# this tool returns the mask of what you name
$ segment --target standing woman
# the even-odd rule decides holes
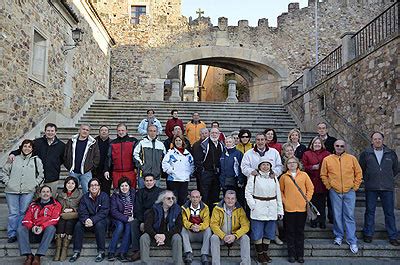
[[[311,200],[314,190],[312,182],[307,174],[299,169],[299,161],[295,156],[287,160],[284,167],[288,168],[287,172],[282,175],[279,181],[284,209],[285,228],[289,260],[290,263],[294,263],[296,260],[300,263],[304,263],[304,229],[307,215],[306,212],[306,202],[295,184],[296,183],[305,195],[307,200]]]
[[[330,154],[325,148],[323,141],[320,137],[314,137],[310,144],[309,150],[304,153],[302,160],[303,165],[305,170],[310,177],[312,182],[314,186],[315,191],[311,200],[311,201],[316,207],[320,213],[317,219],[311,222],[311,227],[316,228],[318,224],[321,229],[326,229],[326,215],[325,211],[327,196],[328,191],[322,181],[320,175],[320,169],[322,162],[322,160]]]
[[[60,203],[62,207],[61,215],[58,223],[55,237],[56,241],[56,250],[55,255],[53,261],[63,261],[67,258],[68,247],[71,241],[75,225],[78,220],[78,209],[80,200],[82,196],[81,192],[78,188],[79,184],[76,178],[70,176],[65,179],[64,183],[64,187],[62,191],[58,194],[57,199]]]
[[[256,176],[250,175],[245,190],[245,197],[251,211],[250,215],[251,221],[251,236],[253,241],[254,241],[257,254],[257,261],[260,263],[270,262],[272,261],[268,254],[268,250],[271,240],[275,240],[276,228],[276,221],[283,218],[283,209],[279,182],[278,182],[277,177],[272,170],[272,165],[266,158],[262,157],[260,160]]]
[[[108,261],[115,261],[115,253],[118,252],[119,254],[118,259],[122,262],[128,262],[127,254],[131,241],[131,223],[134,219],[135,197],[135,189],[131,187],[131,183],[130,179],[126,177],[122,177],[118,182],[118,189],[112,194],[111,199],[111,215],[113,223],[115,228],[111,241],[109,245],[108,256]],[[119,239],[123,234],[121,244],[117,252],[117,246]]]
[[[34,146],[32,140],[26,139],[21,143],[19,148],[20,154],[15,157],[14,161],[8,161],[4,166],[0,172],[0,176],[5,185],[5,189],[6,199],[9,211],[8,218],[8,225],[7,229],[8,243],[12,243],[17,241],[17,230],[20,225],[26,211],[33,198],[37,186],[39,186],[43,180],[44,176],[43,171],[43,165],[41,159],[35,155],[32,155]]]
[[[281,144],[277,142],[277,135],[275,130],[271,128],[268,128],[264,130],[264,133],[266,137],[266,142],[267,146],[276,149],[280,154],[282,150],[282,146]]]
[[[288,135],[288,143],[291,143],[295,151],[294,155],[300,160],[301,160],[304,153],[307,149],[307,148],[305,145],[301,144],[301,131],[295,128],[290,131]]]
[[[238,137],[239,135],[239,144],[236,145],[236,149],[243,153],[243,154],[249,150],[253,148],[253,144],[251,142],[251,132],[247,129],[241,129],[239,132]]]
[[[184,138],[182,135],[178,135],[173,138],[172,147],[167,153],[164,158],[162,162],[162,167],[164,172],[168,174],[166,182],[167,186],[167,189],[173,191],[173,192],[177,198],[178,205],[182,206],[185,202],[187,198],[188,194],[188,186],[190,178],[194,171],[194,161],[192,156],[186,148]]]

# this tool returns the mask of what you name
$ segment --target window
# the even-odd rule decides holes
[[[145,15],[146,13],[146,6],[131,6],[131,24],[139,24],[139,16],[141,15]]]
[[[30,74],[33,80],[37,81],[43,85],[45,85],[46,81],[47,73],[47,55],[48,51],[47,44],[47,39],[40,33],[35,29],[34,30],[33,43],[32,48]]]

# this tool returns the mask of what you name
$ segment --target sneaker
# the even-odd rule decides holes
[[[102,262],[103,261],[105,257],[105,253],[103,252],[100,253],[99,252],[95,259],[95,262]]]
[[[350,244],[350,248],[351,252],[355,254],[358,253],[358,248],[357,244]]]
[[[279,237],[275,236],[274,243],[275,241],[275,244],[279,245],[283,245],[283,243],[281,239]]]
[[[364,236],[363,239],[364,242],[367,243],[371,243],[372,241],[372,237],[370,236]]]
[[[114,253],[108,253],[108,255],[107,260],[110,261],[115,261],[115,257]]]
[[[126,253],[121,253],[118,257],[117,259],[121,262],[125,263],[123,262],[128,262],[129,260]]]
[[[80,256],[80,253],[78,252],[74,252],[73,256],[69,259],[69,263],[70,261],[71,263],[76,261]]]
[[[400,246],[400,242],[396,239],[390,239],[389,242],[391,245],[396,246]]]
[[[17,237],[16,236],[12,236],[8,238],[7,243],[13,243],[17,241]]]
[[[187,264],[191,264],[193,260],[193,253],[191,252],[186,252],[184,255],[184,263]]]
[[[341,246],[342,244],[342,239],[340,238],[335,238],[333,244],[336,245]]]

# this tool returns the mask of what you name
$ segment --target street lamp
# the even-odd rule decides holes
[[[63,48],[63,53],[65,54],[68,53],[66,52],[75,48],[79,45],[79,42],[81,42],[83,33],[85,32],[79,28],[75,28],[77,29],[72,30],[72,32],[71,36],[74,43],[75,44],[68,45],[64,45]]]

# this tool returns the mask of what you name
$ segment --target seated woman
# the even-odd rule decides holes
[[[118,258],[121,262],[125,262],[129,261],[127,257],[127,253],[131,242],[131,223],[134,219],[135,195],[135,189],[131,187],[131,183],[130,179],[126,177],[122,177],[118,182],[118,190],[115,190],[111,197],[111,215],[113,224],[115,228],[111,241],[109,245],[108,256],[108,261],[115,261],[115,253],[117,252],[120,254]],[[118,242],[121,235],[123,235],[121,244],[118,250],[116,251]]]
[[[4,192],[5,192],[7,204],[9,212],[8,217],[8,225],[7,229],[8,243],[12,243],[17,240],[16,233],[26,211],[33,198],[36,188],[42,181],[44,177],[43,172],[43,167],[41,159],[33,154],[34,149],[33,140],[25,139],[19,147],[20,154],[15,157],[14,161],[8,161],[4,166],[0,172],[0,176],[5,184]]]
[[[18,240],[21,256],[26,256],[24,265],[32,264],[36,265],[40,265],[40,257],[45,255],[56,231],[56,226],[60,217],[62,207],[60,203],[51,197],[52,191],[50,187],[44,184],[39,191],[39,198],[30,204],[21,225],[17,231]],[[30,245],[29,238],[29,233],[33,233],[33,241],[36,243],[40,242],[36,254],[33,256]]]
[[[180,235],[183,221],[181,208],[176,202],[176,198],[172,191],[166,190],[161,193],[152,208],[146,212],[144,224],[144,233],[140,239],[140,244],[141,260],[145,263],[149,262],[150,244],[154,246],[164,246],[162,245],[172,246],[172,253],[174,264],[183,264],[182,255],[182,239]]]
[[[68,247],[71,241],[75,225],[78,220],[78,208],[80,200],[82,196],[81,192],[78,188],[78,182],[76,178],[70,176],[65,179],[64,183],[64,187],[62,191],[58,194],[57,199],[62,206],[62,210],[60,219],[58,223],[55,237],[56,241],[56,251],[53,261],[63,261],[67,258]]]
[[[100,182],[97,178],[93,178],[89,181],[88,186],[89,192],[83,195],[80,201],[78,212],[79,219],[75,226],[73,239],[73,248],[74,254],[69,260],[70,262],[74,262],[80,257],[80,253],[82,249],[84,233],[86,231],[91,231],[95,233],[98,254],[95,259],[95,262],[100,262],[104,260],[105,256],[105,241],[107,226],[108,224],[107,219],[110,207],[110,199],[107,193],[100,191]]]

